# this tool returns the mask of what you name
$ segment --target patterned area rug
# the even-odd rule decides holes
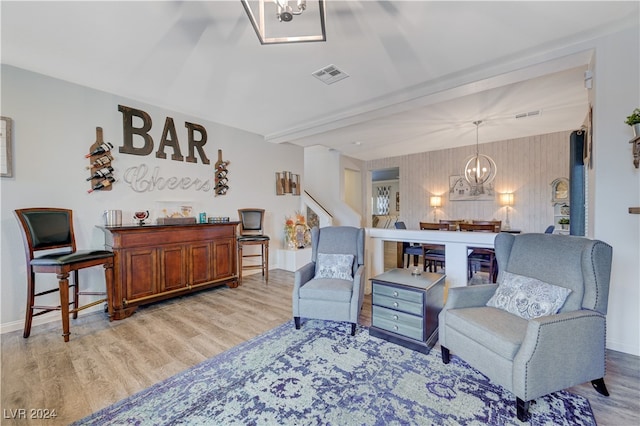
[[[124,425],[128,424],[159,425],[475,425],[523,425],[516,418],[514,396],[454,356],[448,366],[442,363],[439,351],[433,349],[428,356],[370,336],[367,328],[359,327],[355,337],[351,336],[347,324],[307,320],[299,331],[294,329],[293,322],[287,323],[100,411],[75,423],[79,425]],[[530,408],[530,425],[596,425],[590,406],[585,398],[563,391],[538,399]]]

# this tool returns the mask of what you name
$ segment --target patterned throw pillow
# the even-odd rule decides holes
[[[525,319],[531,319],[553,314],[557,313],[572,290],[567,288],[557,286],[532,278],[511,273],[505,271],[502,282],[486,305],[492,307],[499,308]]]
[[[348,280],[353,280],[352,269],[354,258],[354,256],[350,254],[329,254],[317,253],[316,273],[315,278],[330,278]]]

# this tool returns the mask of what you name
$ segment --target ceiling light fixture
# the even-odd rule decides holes
[[[492,158],[483,154],[479,154],[479,144],[478,129],[482,121],[474,121],[473,124],[476,125],[476,153],[466,160],[464,168],[464,175],[465,179],[471,186],[472,195],[476,195],[484,193],[484,184],[489,184],[495,178],[497,170],[496,164]]]
[[[325,19],[325,0],[311,1],[308,6],[306,0],[291,1],[287,0],[241,0],[242,3],[261,44],[273,44],[320,41],[326,41]]]

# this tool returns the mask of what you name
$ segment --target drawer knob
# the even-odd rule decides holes
[[[393,319],[396,320],[398,320],[398,316],[397,315],[393,315]]]
[[[398,295],[399,295],[397,291],[394,291],[393,294],[394,297],[398,297]]]
[[[397,308],[399,306],[398,302],[393,302],[393,306]]]
[[[394,325],[393,328],[395,331],[398,331],[398,326],[396,325]]]

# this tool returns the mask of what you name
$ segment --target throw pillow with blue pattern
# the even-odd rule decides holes
[[[340,279],[352,281],[353,279],[353,272],[352,272],[354,257],[352,254],[330,254],[318,253],[316,263],[316,273],[314,278],[327,278]]]
[[[533,278],[511,273],[505,271],[503,274],[503,280],[492,297],[485,305],[501,309],[525,319],[531,319],[549,315],[556,314],[564,304],[568,296],[572,290],[567,288],[556,286]]]

